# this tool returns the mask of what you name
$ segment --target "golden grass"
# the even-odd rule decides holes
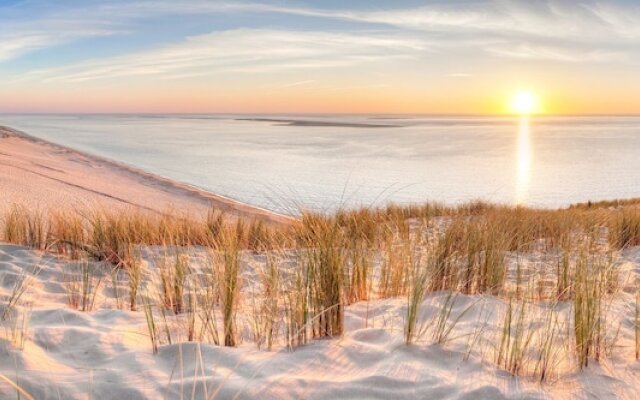
[[[422,335],[420,307],[427,294],[443,291],[449,296],[434,319],[432,339],[443,346],[455,335],[457,320],[451,311],[459,294],[504,298],[507,307],[493,358],[496,364],[515,375],[532,375],[544,382],[555,369],[560,348],[571,348],[576,366],[581,368],[603,359],[613,348],[606,314],[608,301],[617,289],[617,277],[611,262],[612,253],[640,243],[640,212],[636,201],[580,205],[554,211],[471,202],[455,207],[433,204],[342,210],[331,215],[303,212],[298,220],[288,225],[267,225],[259,221],[236,221],[215,210],[203,218],[168,212],[161,215],[137,211],[117,212],[106,210],[41,212],[12,207],[2,218],[1,240],[53,252],[74,259],[90,258],[110,264],[116,301],[135,311],[142,302],[154,353],[164,338],[172,341],[165,314],[181,315],[187,340],[199,340],[227,346],[238,346],[238,306],[248,294],[244,292],[242,255],[248,252],[266,256],[265,268],[258,273],[261,300],[252,300],[252,333],[257,346],[270,349],[280,337],[290,347],[304,345],[310,339],[343,335],[345,306],[377,298],[404,297],[408,303],[403,333],[407,344],[414,343]],[[88,311],[93,307],[94,281],[87,277],[90,271],[80,270],[81,279],[70,289],[73,306]],[[211,254],[210,266],[199,278],[190,278],[189,257],[181,251],[190,247],[206,248]],[[160,246],[171,251],[171,261],[156,264],[157,271],[147,271],[139,251],[143,246]],[[539,271],[521,271],[520,256],[538,253],[555,260],[548,277]],[[572,319],[568,328],[563,331],[554,306],[560,301],[571,305]],[[158,272],[156,304],[141,285],[144,275]],[[544,333],[535,333],[532,329],[535,305],[542,306]],[[635,357],[640,353],[639,307],[635,306],[633,318],[636,325]],[[508,282],[510,260],[517,257],[515,285]],[[125,276],[129,287],[120,294],[118,280]],[[23,285],[17,285],[13,297],[19,299]],[[481,329],[472,342],[480,341]],[[165,322],[156,321],[158,311]],[[4,311],[16,305],[14,299]],[[570,338],[560,333],[571,332]]]

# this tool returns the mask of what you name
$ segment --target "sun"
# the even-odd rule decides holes
[[[530,91],[523,90],[516,93],[512,98],[510,102],[510,111],[515,114],[526,115],[535,114],[540,112],[540,102],[538,96],[534,93]]]

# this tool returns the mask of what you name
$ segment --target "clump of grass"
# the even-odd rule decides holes
[[[610,217],[608,222],[609,238],[610,245],[616,249],[622,249],[631,246],[636,246],[640,245],[640,210],[636,207],[625,207]]]
[[[27,245],[27,229],[28,231],[27,217],[26,213],[21,209],[14,205],[5,213],[3,220],[3,238],[6,242],[22,245]]]
[[[464,275],[462,289],[465,293],[470,293],[476,273],[475,268],[475,260],[476,252],[473,247],[476,242],[473,239],[473,232],[468,232],[466,228],[466,221],[461,218],[455,218],[446,229],[443,234],[439,235],[435,246],[432,270],[433,270],[430,291],[451,290],[457,289],[459,278],[459,273],[457,261],[466,250],[467,254],[467,261]]]
[[[112,268],[110,272],[111,281],[112,287],[112,293],[115,301],[115,305],[117,309],[123,309],[124,307],[123,299],[120,287],[120,277],[121,269],[117,268]]]
[[[424,298],[428,283],[429,271],[425,264],[421,263],[419,258],[413,261],[413,268],[411,269],[410,288],[407,297],[407,312],[405,320],[404,334],[405,338],[405,344],[409,345],[413,343],[417,336],[419,336],[419,331],[417,326],[420,307]]]
[[[48,225],[43,212],[36,210],[31,212],[25,208],[14,205],[5,213],[3,220],[4,225],[3,234],[3,239],[8,242],[20,245],[28,246],[35,249],[42,250],[46,250],[49,240],[49,232]]]
[[[363,240],[355,240],[351,245],[348,251],[349,265],[348,288],[346,296],[348,304],[369,299],[369,295],[373,281],[372,279],[373,263],[373,255],[368,243]]]
[[[218,253],[217,269],[221,304],[223,317],[224,345],[233,347],[237,345],[236,326],[236,317],[240,284],[240,242],[243,238],[244,226],[242,222],[238,222],[235,226],[227,226],[223,227],[219,235],[219,239],[216,244]]]
[[[592,358],[598,361],[604,356],[606,343],[606,319],[605,298],[609,284],[610,275],[612,266],[609,259],[601,257],[591,257],[583,253],[577,262],[575,274],[573,307],[574,325],[574,334],[576,354],[580,368],[587,367],[590,359]]]
[[[557,258],[556,281],[556,298],[559,300],[565,300],[570,298],[572,294],[572,284],[573,278],[572,274],[571,259],[572,246],[570,242],[565,242],[561,247],[560,253]]]
[[[187,276],[189,272],[189,264],[188,255],[180,252],[176,250],[176,254],[172,258],[173,262],[169,262],[167,257],[163,257],[157,264],[160,277],[161,291],[165,307],[172,310],[176,314],[180,314],[184,308],[184,289]]]
[[[344,301],[343,297],[345,256],[344,239],[344,234],[335,218],[308,213],[303,216],[299,234],[304,270],[308,278],[311,301],[310,305],[313,311],[312,324],[312,337],[330,337],[342,335],[344,327]]]
[[[283,284],[285,317],[285,330],[287,345],[290,348],[306,344],[308,339],[308,335],[307,330],[311,312],[309,308],[310,288],[311,278],[305,269],[305,265],[299,257],[295,270]]]
[[[60,254],[69,256],[75,260],[80,259],[84,254],[83,248],[87,242],[86,231],[82,216],[76,212],[63,211],[59,210],[51,213],[49,222],[52,242],[56,251]]]
[[[519,375],[525,366],[526,357],[533,335],[533,330],[529,328],[529,323],[528,318],[530,310],[530,306],[524,300],[514,305],[513,299],[510,298],[507,307],[501,329],[501,334],[500,345],[496,354],[496,364],[514,375]]]
[[[496,225],[481,225],[476,229],[480,229],[483,234],[482,240],[483,252],[479,258],[479,268],[477,287],[479,293],[486,293],[499,294],[503,287],[506,269],[505,260],[504,261],[506,246],[504,232]]]
[[[253,315],[254,335],[254,341],[259,349],[264,345],[269,352],[272,348],[278,329],[277,325],[279,316],[279,299],[281,295],[280,288],[280,273],[277,262],[273,254],[268,254],[265,268],[260,274],[260,281],[262,289],[261,297],[259,301],[255,300],[257,296],[253,295],[254,311]]]
[[[94,306],[99,287],[102,281],[100,277],[95,284],[93,273],[94,271],[92,264],[87,261],[81,261],[71,273],[65,273],[65,285],[67,292],[68,303],[70,307],[85,312],[92,311]]]
[[[152,348],[153,354],[157,354],[160,339],[160,335],[159,328],[156,322],[153,310],[153,306],[151,302],[151,298],[147,292],[147,296],[143,296],[143,309],[145,316],[150,341]]]
[[[200,323],[200,327],[198,336],[201,341],[206,341],[219,346],[220,341],[217,323],[216,310],[220,297],[221,291],[218,285],[218,278],[217,257],[213,255],[209,264],[209,269],[204,271],[196,284],[201,288],[199,297],[200,301],[200,306],[198,310],[198,314]]]
[[[448,291],[445,300],[438,313],[432,326],[432,335],[435,342],[442,345],[451,339],[451,335],[459,321],[472,309],[476,302],[471,303],[460,312],[455,318],[451,319],[451,315],[457,299],[458,298],[458,294],[452,291]]]
[[[31,274],[27,270],[23,270],[21,274],[16,277],[9,295],[4,305],[4,309],[0,318],[3,321],[7,319],[12,313],[18,303],[35,280],[35,277],[41,272],[41,268],[36,266]],[[4,281],[4,275],[2,277]]]
[[[410,256],[410,229],[405,220],[400,221],[395,221],[387,227],[384,234],[383,245],[383,257],[380,274],[379,285],[379,294],[381,298],[396,297],[406,294],[409,272],[409,263],[407,262]]]
[[[534,374],[540,382],[546,381],[554,370],[560,359],[562,346],[559,342],[560,336],[560,330],[559,315],[555,308],[555,304],[552,304],[545,309],[544,324],[542,329],[538,336],[538,356],[535,363]]]
[[[258,253],[256,252],[264,251],[271,248],[272,242],[272,238],[273,234],[263,221],[259,220],[253,220],[249,226],[248,230],[247,239],[247,248],[252,251]]]
[[[635,355],[636,359],[640,359],[640,288],[636,288],[635,310],[634,321],[635,343]]]
[[[141,258],[130,251],[131,257],[125,264],[124,270],[128,278],[129,288],[128,304],[131,311],[137,311],[137,301],[139,289],[143,278],[143,263]]]
[[[27,308],[21,310],[19,314],[14,320],[12,325],[10,329],[10,336],[11,342],[17,349],[22,350],[24,349],[29,333],[28,334],[32,307],[31,303],[25,307]]]
[[[368,299],[372,284],[373,260],[373,251],[377,243],[379,230],[376,221],[376,217],[371,210],[365,209],[361,209],[350,212],[339,212],[336,217],[338,225],[343,229],[347,256],[347,273],[345,279],[345,290],[346,302],[351,303]]]

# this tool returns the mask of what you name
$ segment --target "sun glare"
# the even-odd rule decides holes
[[[529,91],[519,91],[511,100],[510,107],[510,111],[517,114],[524,115],[528,115],[538,113],[540,110],[540,105],[538,97],[533,93]]]

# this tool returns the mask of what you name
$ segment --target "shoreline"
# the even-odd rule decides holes
[[[24,203],[46,208],[59,207],[61,202],[76,208],[79,204],[98,203],[108,206],[129,207],[160,213],[172,208],[197,214],[204,214],[214,207],[237,218],[256,218],[271,223],[289,223],[295,218],[254,206],[143,170],[136,167],[45,140],[6,126],[0,126],[0,188],[4,195],[0,199],[0,206]]]

